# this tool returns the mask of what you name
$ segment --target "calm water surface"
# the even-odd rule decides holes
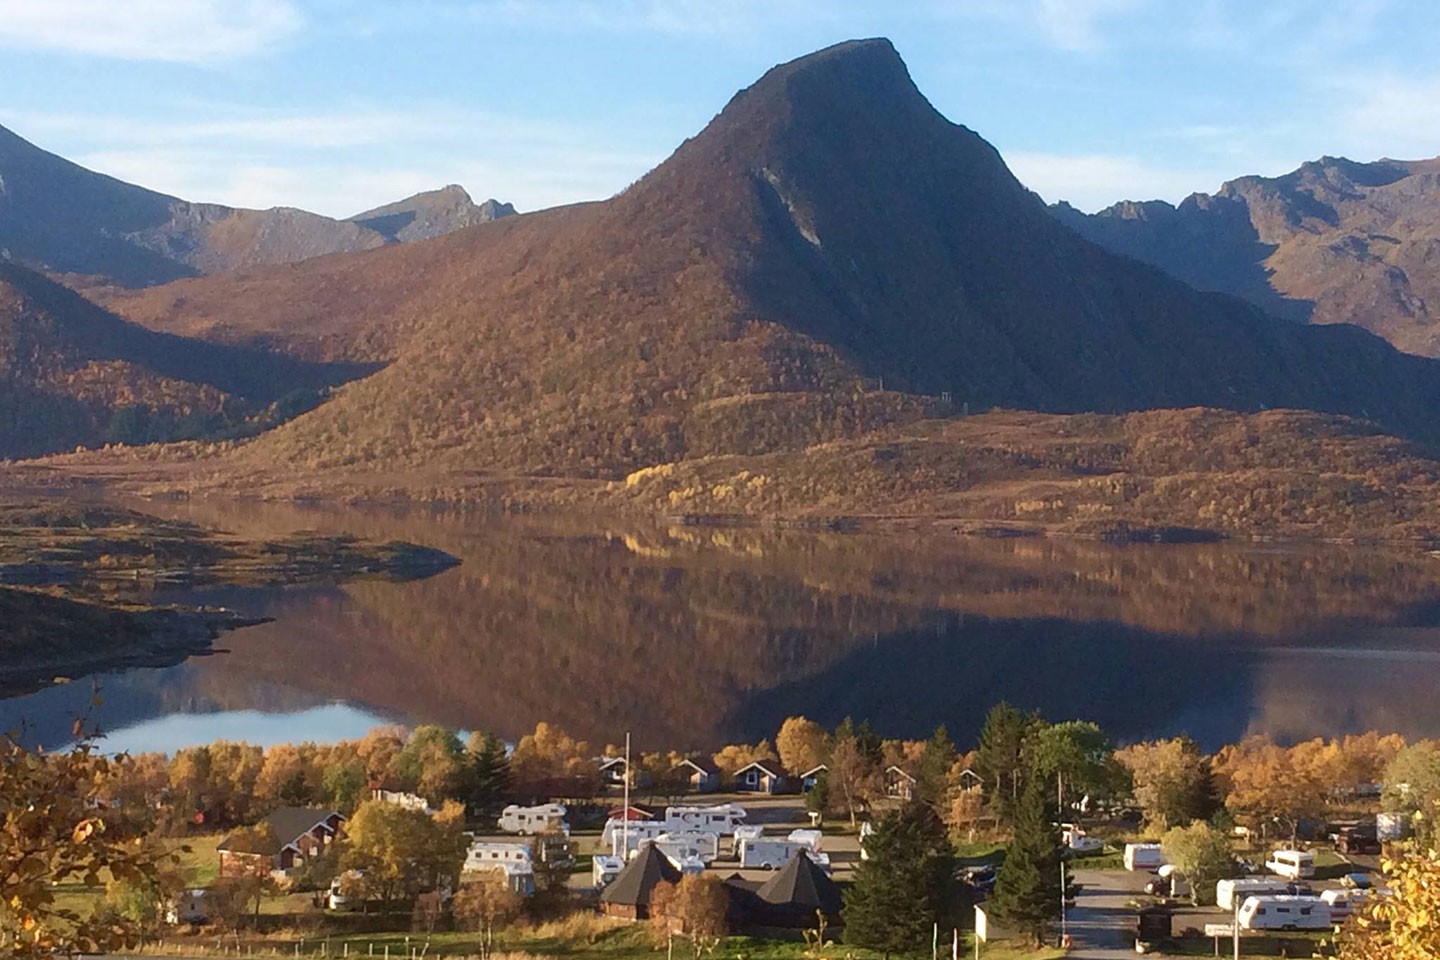
[[[276,621],[222,637],[222,652],[166,669],[132,670],[100,677],[105,703],[95,714],[116,749],[165,750],[224,737],[262,743],[355,737],[379,722],[435,722],[514,738],[546,719],[601,746],[633,730],[640,748],[711,748],[732,740],[772,736],[782,718],[799,712],[830,725],[847,715],[870,719],[886,736],[921,736],[943,721],[962,744],[971,743],[989,706],[1001,699],[1059,718],[1092,718],[1121,740],[1188,732],[1210,748],[1256,731],[1289,740],[1375,728],[1415,736],[1440,736],[1440,560],[1414,551],[1330,547],[1122,546],[1047,540],[976,540],[943,533],[842,534],[703,528],[588,519],[504,518],[354,509],[195,503],[142,508],[257,537],[308,529],[430,544],[458,555],[463,565],[427,581],[277,589],[218,588],[164,592],[157,600],[224,605]],[[83,681],[0,702],[0,726],[24,722],[31,741],[59,744],[91,693]]]

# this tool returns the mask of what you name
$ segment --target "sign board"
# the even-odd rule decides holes
[[[1234,934],[1234,924],[1228,923],[1207,923],[1204,927],[1204,934],[1208,937],[1232,937]],[[1246,932],[1242,930],[1242,934]]]
[[[975,906],[975,935],[978,942],[988,942],[988,918],[986,912],[979,906]]]

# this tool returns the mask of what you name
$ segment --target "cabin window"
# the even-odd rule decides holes
[[[1307,907],[1300,910],[1301,915],[1307,916],[1311,914],[1313,908]]]

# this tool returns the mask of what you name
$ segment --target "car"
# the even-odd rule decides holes
[[[1346,888],[1362,890],[1368,890],[1373,887],[1373,883],[1368,874],[1361,872],[1352,872],[1341,877],[1340,882]]]

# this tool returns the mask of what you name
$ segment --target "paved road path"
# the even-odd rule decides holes
[[[1125,871],[1080,870],[1075,873],[1075,880],[1082,885],[1074,907],[1068,913],[1068,929],[1075,942],[1075,949],[1069,955],[1077,960],[1117,960],[1137,957],[1133,946],[1134,912],[1127,904],[1134,896],[1135,876]]]

